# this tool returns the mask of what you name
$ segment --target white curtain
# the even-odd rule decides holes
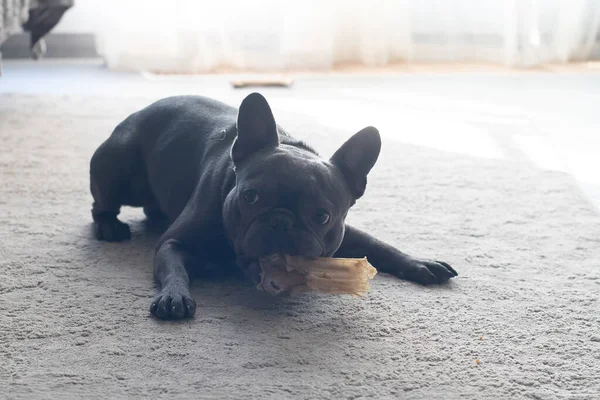
[[[121,69],[164,71],[181,73],[206,72],[221,69],[248,70],[329,69],[336,65],[347,63],[377,66],[398,62],[489,62],[515,66],[526,66],[586,59],[597,42],[600,23],[600,0],[277,0],[102,0],[98,1],[86,0],[77,3],[77,7],[87,7],[94,16],[91,28],[97,34],[99,49],[110,67]]]

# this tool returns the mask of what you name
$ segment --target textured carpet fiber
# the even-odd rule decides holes
[[[367,194],[351,212],[350,221],[410,253],[449,261],[461,275],[446,286],[425,288],[379,273],[366,299],[310,295],[275,301],[235,278],[194,283],[192,291],[199,305],[195,319],[177,323],[156,321],[147,311],[155,290],[151,282],[153,245],[160,233],[146,223],[140,210],[125,210],[124,219],[132,224],[133,240],[123,244],[99,243],[92,238],[88,170],[90,156],[121,119],[150,100],[2,95],[0,105],[0,398],[146,397],[153,398],[442,398],[480,398],[592,399],[600,392],[600,218],[565,174],[539,171],[524,165],[461,156],[385,141],[383,154],[370,179]],[[276,114],[280,123],[327,155],[351,132],[325,131],[294,114]]]

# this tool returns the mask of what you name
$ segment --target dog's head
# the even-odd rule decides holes
[[[259,279],[258,259],[263,256],[276,253],[312,257],[331,257],[340,246],[344,235],[345,220],[348,210],[365,191],[367,176],[377,159],[380,151],[381,143],[378,131],[372,127],[365,128],[353,136],[336,151],[329,161],[304,148],[280,143],[277,127],[269,105],[262,95],[254,92],[244,99],[239,109],[237,123],[237,137],[231,149],[231,156],[236,170],[236,185],[225,201],[223,214],[226,231],[235,248],[238,264],[255,280]]]

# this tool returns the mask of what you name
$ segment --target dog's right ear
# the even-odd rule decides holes
[[[273,148],[279,146],[279,139],[276,124],[271,110],[265,98],[260,93],[252,93],[245,98],[239,108],[237,120],[237,137],[232,145],[231,156],[233,161],[236,166],[249,156],[258,151],[271,147]]]

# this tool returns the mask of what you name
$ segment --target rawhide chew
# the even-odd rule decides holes
[[[262,276],[258,288],[274,295],[286,293],[293,295],[308,291],[316,291],[331,294],[351,294],[357,296],[363,296],[369,289],[369,282],[377,273],[376,269],[364,258],[360,259],[340,258],[308,258],[276,254],[259,259],[262,272]]]

